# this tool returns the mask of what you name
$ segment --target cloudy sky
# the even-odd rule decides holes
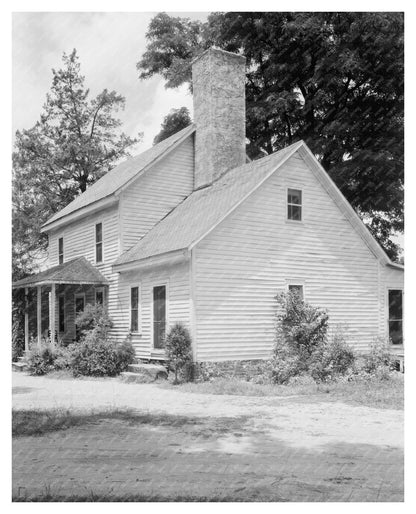
[[[143,142],[134,149],[133,154],[150,147],[154,136],[159,132],[161,122],[170,109],[185,106],[192,112],[192,99],[185,86],[176,90],[165,89],[163,78],[157,77],[144,81],[139,80],[136,64],[145,50],[146,43],[145,36],[149,22],[156,13],[42,13],[13,13],[12,45],[13,59],[13,133],[19,129],[30,128],[39,118],[46,95],[51,86],[52,76],[51,68],[60,68],[62,61],[62,54],[76,48],[80,59],[82,73],[86,79],[86,86],[90,88],[92,96],[104,89],[114,90],[126,98],[126,109],[118,115],[123,123],[123,131],[133,137],[139,132],[144,132]],[[173,15],[184,16],[194,19],[206,20],[208,13],[168,13]]]

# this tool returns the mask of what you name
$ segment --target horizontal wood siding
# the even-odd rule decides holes
[[[120,225],[122,233],[122,247],[125,252],[130,248],[187,196],[193,191],[193,169],[194,163],[193,136],[190,136],[162,160],[155,165],[141,177],[130,185],[120,197]]]
[[[278,291],[284,291],[289,283],[304,284],[306,301],[328,309],[332,330],[338,325],[348,332],[349,342],[357,349],[364,350],[379,331],[379,272],[377,260],[328,195],[299,155],[295,154],[280,170],[269,179],[196,247],[196,301],[197,361],[264,358],[270,355],[273,346],[276,305],[274,298]],[[303,190],[303,219],[301,223],[287,221],[287,187]]]
[[[112,265],[119,254],[119,219],[117,204],[116,206],[100,211],[68,225],[61,229],[49,234],[49,257],[51,266],[58,264],[58,241],[61,236],[64,240],[64,262],[84,255],[103,275],[109,282],[108,294],[107,298],[109,313],[116,326],[122,316],[118,309],[117,299],[118,295],[118,274],[112,271]],[[103,237],[103,263],[95,263],[95,227],[96,223],[102,223]],[[71,289],[65,301],[68,302],[69,332],[65,336],[66,342],[74,337],[74,326],[72,298],[74,293]],[[89,293],[85,303],[94,303],[95,299],[94,287],[87,287]]]
[[[121,273],[119,281],[119,289],[117,302],[119,311],[122,315],[117,324],[117,338],[122,339],[127,337],[130,331],[130,288],[134,285],[140,285],[139,333],[130,335],[136,351],[136,355],[140,358],[152,358],[151,336],[152,324],[152,303],[153,287],[158,285],[167,284],[167,321],[169,327],[176,322],[181,322],[188,327],[190,322],[189,301],[189,261],[175,265],[159,267],[146,270],[140,270]]]

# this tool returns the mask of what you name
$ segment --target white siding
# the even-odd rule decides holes
[[[157,163],[141,177],[130,185],[120,197],[120,219],[122,235],[122,248],[125,252],[130,248],[187,196],[193,191],[193,171],[194,161],[193,136],[191,136],[163,159]]]
[[[120,273],[118,297],[118,310],[122,314],[118,322],[118,336],[123,339],[129,333],[130,311],[130,287],[134,285],[140,285],[139,334],[132,334],[132,341],[136,350],[136,355],[140,358],[152,358],[152,303],[153,287],[158,285],[167,284],[167,328],[176,322],[180,322],[189,327],[190,322],[189,301],[189,261],[178,264],[148,269]]]
[[[85,217],[49,234],[49,258],[51,267],[58,264],[58,241],[59,237],[64,237],[64,262],[83,256],[95,266],[109,282],[108,296],[107,296],[109,312],[112,319],[116,325],[121,314],[117,311],[118,285],[118,274],[112,272],[112,265],[119,253],[118,207],[116,206]],[[74,328],[73,323],[74,317],[73,294],[75,290],[67,287],[65,298],[68,327],[68,332],[65,336],[65,340],[73,339],[74,335]],[[95,263],[95,224],[102,222],[103,238],[103,263]],[[93,288],[81,288],[87,292],[86,303],[91,303],[95,301]],[[58,314],[56,310],[56,323],[58,323]]]
[[[332,328],[340,324],[348,333],[350,343],[357,349],[365,349],[373,337],[379,333],[380,306],[379,301],[379,263],[366,245],[316,179],[301,157],[295,154],[288,162],[241,205],[209,235],[199,243],[196,249],[196,302],[197,360],[216,360],[262,358],[269,356],[274,343],[275,295],[286,288],[288,283],[304,283],[306,301],[328,309]],[[286,196],[288,187],[303,190],[303,223],[286,221],[287,215]]]

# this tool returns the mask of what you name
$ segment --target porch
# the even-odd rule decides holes
[[[35,339],[39,348],[44,340],[48,339],[54,345],[58,340],[66,344],[76,339],[76,330],[75,319],[77,314],[84,309],[86,304],[105,303],[108,296],[108,280],[90,263],[84,257],[80,257],[13,283],[13,289],[25,289],[25,321],[24,325],[25,339],[25,351],[29,351],[29,340]]]

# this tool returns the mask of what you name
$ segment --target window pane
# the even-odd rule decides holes
[[[96,245],[96,262],[101,262],[102,260],[102,243],[100,243]]]
[[[63,262],[63,238],[59,238],[58,243],[59,249],[58,254],[59,252],[59,264],[62,264]]]
[[[389,290],[389,320],[402,320],[402,290]]]
[[[158,286],[153,288],[153,325],[154,347],[157,348],[164,348],[165,344],[166,318],[166,286]]]
[[[103,304],[103,292],[101,291],[96,291],[96,304],[104,305]]]
[[[138,307],[138,296],[139,298],[138,291],[138,287],[132,287],[131,290],[131,309],[137,309]]]
[[[301,206],[292,205],[288,205],[288,219],[291,220],[301,221]]]
[[[301,285],[289,285],[288,288],[289,292],[290,292],[297,295],[302,299],[303,299],[303,286]]]
[[[138,330],[138,310],[131,310],[131,331],[133,332],[137,332]]]
[[[102,241],[102,223],[98,223],[100,224],[96,224],[96,243],[98,243]]]
[[[59,330],[60,332],[64,332],[65,331],[65,327],[64,308],[64,298],[65,297],[61,296],[59,298],[59,308],[58,306],[59,312]]]
[[[403,342],[402,321],[389,321],[389,335],[391,339],[393,344],[403,344]]]
[[[292,189],[288,189],[288,203],[290,204],[294,204],[301,205],[302,203],[302,191],[300,190]]]

